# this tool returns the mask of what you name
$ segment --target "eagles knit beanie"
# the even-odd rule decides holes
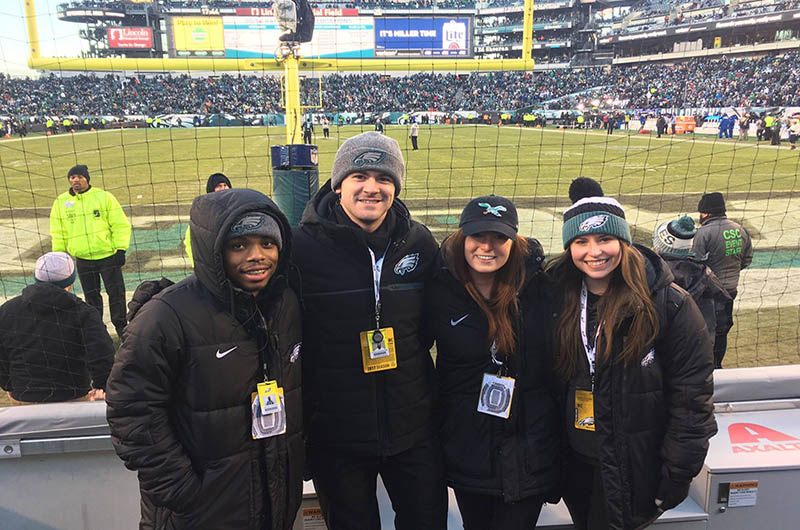
[[[67,176],[68,178],[73,175],[77,175],[85,177],[88,182],[90,180],[90,176],[88,170],[88,166],[80,164],[74,166],[68,171]]]
[[[573,203],[563,214],[564,224],[562,228],[562,237],[564,248],[568,248],[571,242],[578,237],[593,234],[610,234],[631,244],[631,236],[629,226],[625,218],[624,210],[618,201],[612,198],[603,196],[602,187],[594,180],[583,176],[574,180],[570,185],[569,196]]]
[[[677,219],[659,224],[654,230],[653,239],[653,248],[661,254],[666,255],[693,256],[692,247],[692,242],[697,230],[693,219],[687,215],[685,215]]]
[[[51,283],[60,287],[65,288],[73,284],[76,278],[76,267],[71,257],[66,252],[50,252],[40,257],[36,262],[34,276],[36,282],[42,282]]]
[[[231,182],[227,176],[222,173],[215,173],[209,176],[207,181],[206,192],[211,193],[215,191],[216,186],[222,183],[227,184],[228,188],[232,188]]]
[[[250,212],[245,214],[232,224],[227,235],[227,240],[239,236],[263,236],[272,238],[280,251],[282,247],[282,240],[281,231],[278,222],[270,216],[261,212]]]
[[[331,173],[331,189],[338,189],[344,179],[352,173],[368,170],[374,170],[387,174],[393,179],[395,186],[395,195],[399,194],[405,177],[405,165],[401,150],[397,141],[378,132],[369,131],[348,139],[341,145],[336,154]]]
[[[726,211],[724,196],[719,192],[713,192],[711,193],[707,193],[702,196],[698,204],[698,213],[717,214],[724,214]]]

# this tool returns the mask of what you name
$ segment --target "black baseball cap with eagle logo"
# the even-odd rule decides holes
[[[516,237],[518,230],[518,216],[516,208],[510,200],[504,197],[495,195],[489,195],[472,199],[463,210],[460,219],[459,226],[464,234],[468,236],[483,232],[496,232],[512,239]]]

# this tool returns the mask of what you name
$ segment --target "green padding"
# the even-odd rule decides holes
[[[288,219],[292,226],[296,226],[299,222],[306,204],[319,188],[319,169],[292,169],[288,170],[274,169],[273,199]]]

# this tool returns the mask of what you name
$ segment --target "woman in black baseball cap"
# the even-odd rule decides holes
[[[536,345],[548,335],[536,326],[548,321],[536,302],[544,257],[540,242],[518,235],[518,211],[508,198],[492,195],[472,199],[462,211],[458,231],[443,243],[433,277],[426,289],[427,329],[437,344],[437,367],[440,395],[440,436],[444,452],[447,482],[454,489],[465,529],[502,530],[529,529],[534,527],[544,501],[556,488],[558,476],[558,416],[555,401],[546,390],[547,372],[543,345]]]

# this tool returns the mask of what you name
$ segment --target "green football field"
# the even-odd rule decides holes
[[[472,197],[495,192],[513,198],[519,209],[521,233],[540,239],[549,256],[561,251],[561,213],[568,205],[567,191],[570,181],[579,175],[598,178],[607,193],[623,202],[635,241],[650,245],[654,226],[686,212],[697,218],[696,203],[704,191],[724,191],[730,217],[742,222],[753,237],[756,253],[753,265],[744,272],[737,301],[736,326],[731,333],[726,367],[800,363],[800,246],[796,232],[800,219],[799,155],[784,143],[782,147],[706,137],[678,136],[661,138],[617,131],[610,136],[601,131],[538,129],[474,125],[420,127],[419,151],[412,151],[407,126],[389,125],[385,132],[399,141],[407,163],[407,174],[401,195],[416,219],[428,225],[439,240],[455,229],[462,206]],[[114,193],[131,217],[134,229],[125,272],[129,292],[141,281],[166,276],[178,280],[190,271],[181,246],[192,198],[204,192],[207,175],[220,170],[230,177],[235,187],[251,187],[272,195],[269,146],[286,143],[284,127],[191,129],[125,129],[0,140],[0,164],[4,185],[0,200],[0,299],[16,295],[31,279],[35,258],[50,249],[48,216],[54,197],[68,189],[66,171],[76,163],[88,164],[92,184]],[[333,126],[330,139],[323,139],[319,128],[314,142],[319,146],[320,184],[327,180],[336,149],[347,138],[370,128]]]

